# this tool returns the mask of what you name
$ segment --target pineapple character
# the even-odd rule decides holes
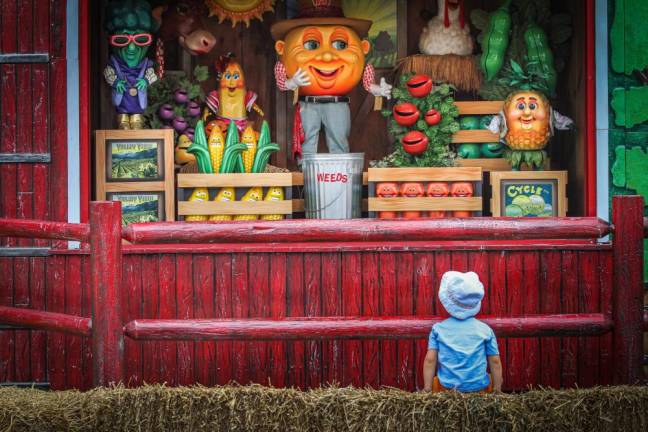
[[[219,192],[213,201],[220,202],[227,202],[234,201],[235,197],[235,193],[234,188],[230,187],[223,187]],[[232,220],[232,215],[213,215],[209,217],[209,221],[228,221]]]
[[[191,202],[201,202],[208,201],[209,198],[208,189],[204,187],[200,187],[194,189],[188,201]],[[194,222],[207,221],[209,216],[204,215],[189,215],[185,217],[185,221],[190,222]]]
[[[284,200],[284,191],[282,187],[270,187],[263,201],[280,201]],[[273,214],[269,215],[263,215],[260,220],[281,220],[285,217],[280,214]]]
[[[261,187],[251,187],[248,191],[241,199],[240,201],[245,202],[250,202],[261,201],[263,192]],[[258,220],[258,215],[239,215],[234,217],[234,220]]]
[[[247,126],[244,130],[241,137],[241,142],[247,146],[247,150],[243,151],[242,154],[244,169],[245,173],[251,173],[257,148],[257,136],[255,132],[251,126]]]

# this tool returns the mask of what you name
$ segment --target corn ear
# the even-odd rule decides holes
[[[284,191],[282,187],[270,187],[263,201],[280,201],[284,200]],[[261,216],[260,220],[280,220],[284,219],[284,215],[278,214],[273,214],[269,215],[265,215]]]
[[[263,195],[263,191],[261,187],[251,187],[248,191],[241,199],[240,201],[245,202],[252,202],[261,201]],[[234,217],[234,221],[247,220],[257,220],[259,215],[238,215]]]
[[[203,187],[199,187],[194,189],[188,201],[191,202],[203,202],[209,199],[208,189]],[[188,222],[194,222],[207,221],[209,216],[203,215],[188,215],[183,219]]]
[[[223,187],[214,199],[214,201],[219,202],[229,202],[235,200],[235,193],[234,188],[230,187]],[[228,221],[232,220],[232,215],[213,215],[209,217],[209,221]]]
[[[218,173],[220,171],[220,167],[222,163],[225,146],[225,140],[224,136],[222,132],[218,126],[214,126],[210,134],[208,144],[211,163],[212,169],[214,173]]]
[[[243,162],[244,172],[248,173],[252,172],[252,169],[256,152],[257,152],[257,141],[255,132],[251,126],[247,126],[242,133],[241,142],[247,146],[247,149],[242,152],[242,158]]]

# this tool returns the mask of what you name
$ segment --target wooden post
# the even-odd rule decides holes
[[[637,384],[641,378],[643,354],[642,339],[643,315],[643,217],[644,201],[641,196],[615,196],[613,200],[613,207],[612,218],[615,229],[613,239],[614,267],[613,307],[614,337],[613,363],[614,371],[613,379],[614,384]]]
[[[122,314],[120,289],[122,264],[121,247],[121,202],[91,202],[90,209],[90,228],[92,315],[93,335],[92,339],[93,355],[93,380],[94,386],[107,386],[124,380],[124,338],[122,324]]]

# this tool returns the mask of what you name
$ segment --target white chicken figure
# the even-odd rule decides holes
[[[431,19],[423,30],[420,37],[419,46],[421,53],[429,55],[444,55],[453,54],[462,56],[471,55],[473,51],[473,41],[470,34],[469,26],[466,22],[464,16],[464,0],[439,0],[439,9],[437,15]]]

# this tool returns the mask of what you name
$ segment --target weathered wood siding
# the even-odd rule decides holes
[[[123,297],[124,323],[137,318],[192,318],[315,316],[446,315],[436,296],[440,277],[446,270],[477,271],[487,290],[482,311],[483,315],[512,316],[539,313],[608,312],[611,306],[612,256],[607,246],[559,249],[528,246],[522,250],[458,250],[399,252],[377,251],[327,252],[225,253],[171,253],[125,254],[123,265]],[[426,340],[397,340],[274,342],[135,342],[126,338],[126,368],[131,386],[149,382],[166,382],[172,385],[199,383],[207,385],[224,384],[231,380],[306,388],[332,382],[348,385],[377,387],[386,385],[412,390],[422,387],[422,362],[426,349]],[[610,383],[613,370],[610,361],[612,342],[610,334],[600,337],[526,338],[499,340],[504,367],[504,384],[507,389],[523,389],[530,385],[560,387],[587,386]],[[0,304],[90,316],[88,256],[82,255],[57,255],[46,258],[0,258]],[[49,381],[53,388],[89,388],[92,384],[90,339],[38,331],[4,330],[0,332],[0,381]]]

